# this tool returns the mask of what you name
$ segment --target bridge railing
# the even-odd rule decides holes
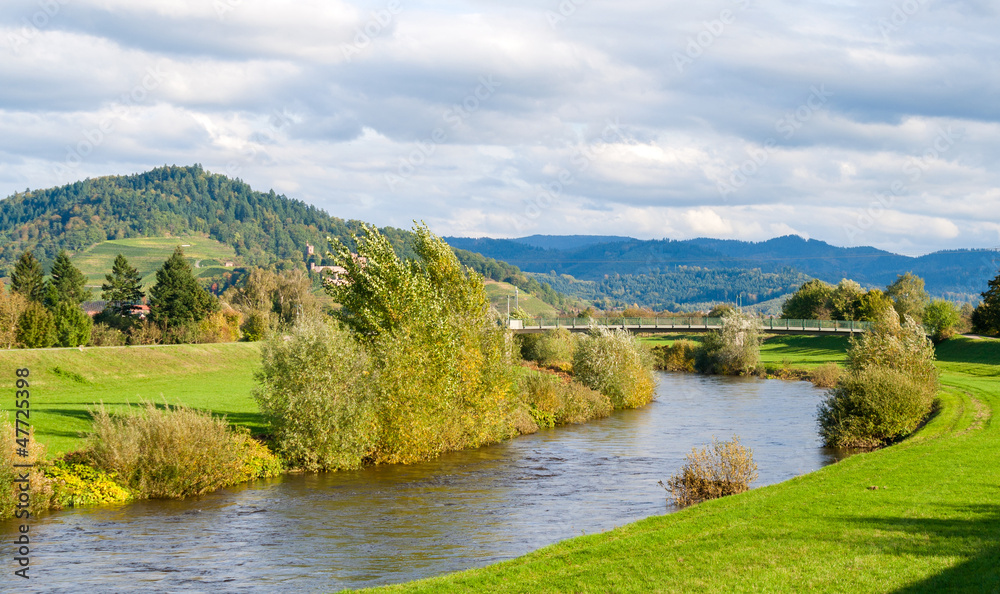
[[[579,318],[539,317],[523,321],[523,329],[563,328],[574,329],[587,328],[592,325],[612,327],[643,328],[710,329],[721,328],[723,319],[716,317],[664,317],[646,318],[622,317]],[[761,329],[765,330],[855,332],[867,330],[870,322],[858,321],[787,319],[768,318],[759,320]]]

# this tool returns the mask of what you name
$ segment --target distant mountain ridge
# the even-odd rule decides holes
[[[687,240],[642,240],[627,238],[609,242],[589,242],[577,236],[563,243],[555,236],[545,236],[544,245],[568,247],[544,249],[537,246],[544,243],[537,240],[526,242],[521,239],[482,239],[446,237],[452,246],[506,261],[528,272],[567,275],[586,281],[600,281],[611,275],[658,275],[692,267],[715,270],[759,270],[764,273],[799,272],[834,284],[847,277],[870,287],[884,287],[904,272],[912,272],[925,279],[929,294],[959,301],[974,300],[996,274],[1000,265],[1000,253],[996,250],[957,250],[938,252],[919,257],[904,256],[871,247],[837,247],[822,241],[790,235],[759,242],[702,238]]]

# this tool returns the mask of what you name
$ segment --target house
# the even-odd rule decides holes
[[[315,264],[315,262],[310,262],[310,272],[318,273],[322,277],[326,277],[323,281],[337,285],[343,284],[346,282],[343,277],[347,271],[344,267],[338,266],[320,266]]]

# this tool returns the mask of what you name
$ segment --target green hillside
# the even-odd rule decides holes
[[[114,260],[118,254],[123,254],[142,276],[143,286],[150,287],[155,281],[155,273],[178,245],[182,248],[196,275],[200,277],[215,276],[233,268],[224,266],[226,262],[238,262],[235,251],[232,247],[206,237],[198,236],[184,236],[180,237],[158,237],[112,240],[97,244],[74,255],[71,260],[84,274],[88,279],[88,286],[99,288],[111,270]]]
[[[515,308],[515,286],[508,283],[489,280],[485,285],[486,293],[492,305],[500,312],[506,314],[509,295],[511,311]],[[520,290],[517,301],[520,307],[532,316],[553,316],[558,312],[554,307],[529,293]]]
[[[328,238],[337,238],[352,248],[354,235],[360,234],[364,222],[337,218],[315,207],[273,192],[258,192],[240,180],[205,171],[201,166],[167,166],[134,175],[99,177],[55,188],[19,192],[0,201],[0,277],[8,276],[15,262],[25,250],[30,250],[47,270],[60,250],[67,250],[96,287],[111,268],[102,264],[109,253],[112,259],[120,247],[132,248],[136,258],[159,260],[152,268],[124,253],[146,276],[167,258],[156,251],[164,239],[172,252],[177,238],[183,238],[196,251],[186,252],[194,265],[200,259],[207,268],[197,271],[200,277],[217,276],[228,269],[218,266],[231,257],[241,266],[303,267],[311,262],[322,265]],[[509,282],[551,304],[563,304],[567,298],[527,275],[515,266],[463,250],[455,250],[460,261],[490,279]],[[412,233],[389,227],[380,229],[401,257],[414,257]],[[307,254],[309,245],[316,247],[314,255]],[[200,246],[206,238],[215,243]]]

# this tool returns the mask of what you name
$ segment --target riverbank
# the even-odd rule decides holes
[[[804,476],[728,498],[706,502],[673,514],[650,518],[601,534],[570,539],[514,560],[483,568],[386,588],[390,591],[788,591],[883,591],[912,592],[949,590],[996,591],[1000,586],[1000,476],[996,471],[996,452],[1000,450],[1000,429],[991,420],[1000,408],[1000,341],[954,338],[938,346],[938,365],[943,374],[938,413],[914,437],[892,447],[859,455]],[[799,365],[818,365],[838,358],[838,347],[812,342],[830,338],[784,337],[763,350],[762,359]]]

